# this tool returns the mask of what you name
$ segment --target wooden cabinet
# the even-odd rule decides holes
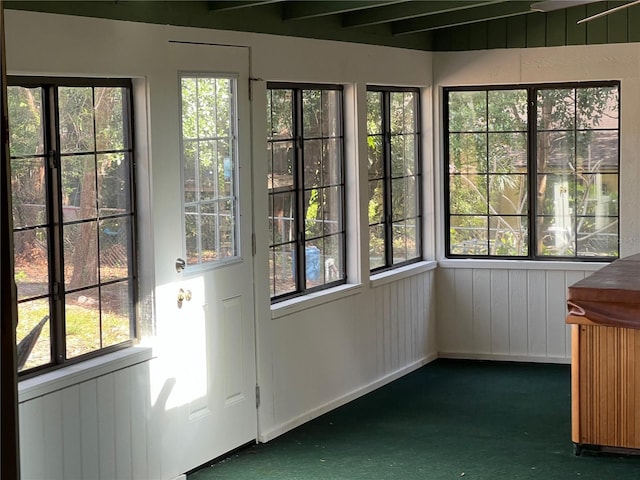
[[[572,438],[578,454],[585,448],[593,448],[614,450],[619,449],[640,449],[640,330],[595,324],[584,317],[570,317],[566,320],[572,324]]]

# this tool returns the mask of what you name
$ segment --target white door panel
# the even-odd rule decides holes
[[[256,438],[257,418],[255,399],[256,380],[253,305],[253,276],[251,252],[251,185],[248,80],[249,55],[246,48],[178,43],[168,45],[168,66],[174,73],[174,85],[166,82],[163,94],[172,98],[166,102],[174,106],[172,118],[166,119],[168,128],[179,142],[175,147],[176,161],[169,172],[158,173],[167,189],[154,195],[169,195],[179,203],[182,198],[181,147],[180,76],[186,73],[210,77],[223,76],[235,79],[238,114],[237,119],[237,223],[238,255],[225,263],[189,266],[180,274],[166,267],[179,256],[185,257],[181,209],[171,205],[161,223],[181,229],[180,241],[174,231],[156,242],[156,258],[167,264],[157,270],[157,297],[159,350],[164,382],[171,387],[164,408],[162,427],[162,478],[171,478],[225,453]],[[181,303],[177,300],[181,289],[185,296]]]

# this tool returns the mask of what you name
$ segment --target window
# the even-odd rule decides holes
[[[268,141],[269,162],[268,181],[269,200],[270,258],[269,263],[272,301],[282,299],[346,282],[344,202],[345,194],[343,148],[342,101],[342,86],[283,84],[269,83],[267,93]]]
[[[369,250],[370,268],[373,272],[421,260],[422,255],[421,226],[421,199],[419,90],[415,89],[389,89],[381,87],[368,87],[367,99],[368,185]]]
[[[17,285],[19,323],[17,329],[19,371],[33,373],[130,344],[135,335],[136,270],[134,244],[135,220],[133,194],[133,166],[131,136],[131,83],[127,80],[118,80],[9,77],[8,97],[14,237],[15,278]]]
[[[448,212],[446,219],[446,250],[449,257],[492,257],[546,259],[590,259],[611,260],[619,256],[619,82],[461,89],[445,89],[445,157],[448,179],[445,184]]]
[[[185,247],[187,266],[217,263],[239,256],[236,215],[237,209],[237,167],[236,82],[235,78],[215,77],[204,75],[183,75],[181,79],[183,192]]]

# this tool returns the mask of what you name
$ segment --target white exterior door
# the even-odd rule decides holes
[[[162,220],[164,230],[171,224],[182,232],[179,237],[174,231],[156,242],[157,279],[156,306],[158,316],[159,366],[156,407],[161,421],[157,423],[162,478],[171,478],[255,439],[257,428],[252,252],[250,122],[248,79],[249,56],[246,48],[182,43],[171,43],[168,48],[170,68],[174,71],[172,86],[167,80],[162,95],[176,95],[172,118],[163,119],[174,132],[179,132],[176,164],[167,172],[153,172],[165,190],[154,192],[155,197],[169,195],[182,204],[178,210],[172,203],[170,219]],[[181,257],[187,266],[183,269],[166,267]]]

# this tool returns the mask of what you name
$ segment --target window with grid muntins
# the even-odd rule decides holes
[[[345,225],[344,202],[345,194],[342,86],[269,83],[267,92],[268,146],[268,171],[270,254],[269,258],[271,297],[275,301],[340,284],[346,282],[345,257]]]
[[[131,81],[122,80],[9,77],[8,102],[14,237],[15,278],[17,286],[19,322],[17,332],[19,370],[23,373],[34,373],[129,345],[135,336],[136,269],[134,240],[135,226],[133,166],[131,134]]]
[[[236,78],[200,74],[182,74],[181,79],[181,97],[182,115],[181,122],[183,185],[184,245],[187,266],[213,265],[239,256],[237,210],[237,159]]]
[[[447,206],[445,242],[448,257],[559,259],[611,260],[619,257],[619,82],[594,83],[501,87],[459,88],[445,89],[445,168],[448,173],[444,188]]]
[[[387,269],[420,260],[422,256],[422,234],[420,135],[420,114],[419,91],[415,89],[397,89],[382,87],[368,87],[367,98],[368,188],[369,248],[370,269],[374,271]]]

